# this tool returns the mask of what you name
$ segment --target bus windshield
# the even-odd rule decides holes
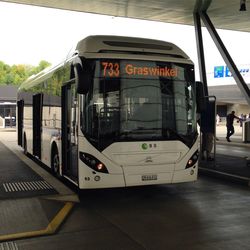
[[[81,128],[86,138],[99,149],[103,149],[114,142],[120,141],[165,140],[180,140],[188,146],[192,145],[197,135],[196,128],[196,109],[194,73],[193,65],[176,63],[151,61],[101,59],[103,60],[90,60],[93,78],[92,84],[88,93],[81,96]]]

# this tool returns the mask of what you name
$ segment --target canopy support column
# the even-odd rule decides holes
[[[197,12],[193,14],[194,18],[195,33],[196,39],[197,50],[198,56],[199,68],[200,80],[203,84],[204,86],[204,90],[205,96],[208,96],[208,90],[206,73],[205,58],[204,54],[203,39],[202,34],[201,23],[200,14]]]
[[[199,14],[210,35],[218,49],[234,78],[234,79],[245,98],[249,106],[250,106],[250,91],[242,76],[239,71],[229,53],[223,43],[217,32],[210,19],[206,12],[203,11],[199,13]]]

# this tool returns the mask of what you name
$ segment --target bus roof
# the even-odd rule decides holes
[[[76,51],[71,55],[73,56],[77,54],[80,56],[83,56],[87,53],[118,53],[153,55],[168,56],[187,60],[191,60],[180,48],[172,43],[158,40],[142,38],[130,37],[117,36],[97,35],[89,36],[79,41],[76,47]],[[35,75],[30,76],[18,89],[29,88],[36,85],[45,80],[49,77],[53,75],[54,71],[62,67],[69,57],[63,62],[58,64],[47,68]]]
[[[53,74],[57,69],[62,67],[64,63],[59,63],[59,64],[48,67],[36,74],[30,76],[27,80],[23,82],[19,88],[19,90],[25,88],[29,88],[35,86],[35,85],[40,83],[48,78],[53,75]]]
[[[190,59],[180,48],[172,43],[158,40],[141,38],[131,37],[115,36],[98,35],[94,36],[89,36],[82,40],[78,42],[76,49],[81,57],[86,53],[128,53],[153,54],[173,56],[185,59]]]

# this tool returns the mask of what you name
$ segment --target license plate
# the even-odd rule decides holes
[[[141,179],[143,180],[141,181],[146,181],[157,180],[157,175],[155,174],[151,174],[153,175],[142,175]]]

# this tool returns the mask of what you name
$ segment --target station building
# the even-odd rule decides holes
[[[214,66],[210,73],[207,73],[208,85],[208,90],[209,96],[215,96],[217,105],[217,114],[223,119],[225,119],[227,114],[234,110],[237,116],[244,115],[248,115],[250,112],[250,107],[247,102],[244,96],[235,82],[227,66],[221,65],[223,66]],[[239,70],[244,79],[250,89],[250,65],[240,65]]]
[[[218,113],[220,117],[224,117],[233,110],[236,112],[236,115],[245,114],[249,114],[250,112],[250,108],[245,99],[245,98],[241,92],[237,85],[222,85],[220,86],[208,86],[208,91],[210,96],[216,96],[217,108],[217,113]],[[249,89],[250,88],[250,84],[248,84]]]
[[[0,128],[10,127],[14,127],[16,124],[16,104],[17,88],[16,86],[6,85],[2,85],[4,86],[0,86]]]

